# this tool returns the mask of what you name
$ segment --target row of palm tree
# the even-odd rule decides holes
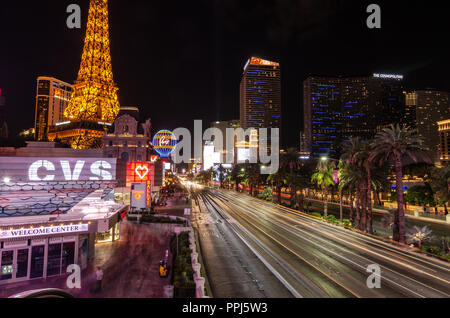
[[[403,176],[405,167],[412,164],[421,162],[430,163],[422,140],[413,129],[403,126],[393,125],[382,130],[370,141],[352,138],[343,145],[343,153],[339,160],[320,160],[318,164],[313,160],[300,160],[297,149],[292,148],[280,154],[280,167],[277,173],[267,176],[261,175],[259,164],[247,164],[235,165],[231,171],[226,171],[220,166],[215,173],[212,169],[203,172],[198,176],[199,182],[208,183],[215,175],[220,181],[220,187],[233,188],[240,192],[241,185],[249,189],[249,194],[253,196],[258,188],[262,185],[268,185],[272,187],[275,199],[278,203],[282,203],[282,187],[290,190],[290,206],[303,208],[304,194],[305,189],[315,188],[321,191],[324,204],[324,217],[328,216],[328,199],[330,194],[335,194],[338,190],[340,202],[340,219],[343,220],[342,201],[345,194],[350,204],[350,222],[357,228],[365,232],[374,233],[373,224],[373,202],[381,202],[379,194],[391,192],[391,183],[390,176],[395,174],[395,181],[397,208],[394,212],[393,223],[393,239],[399,242],[406,243],[406,231],[404,205]],[[450,198],[450,167],[435,169],[430,173],[429,179],[434,192],[447,211],[446,203]],[[338,183],[335,177],[338,171]]]
[[[352,138],[343,145],[343,153],[339,162],[339,190],[341,198],[344,191],[348,193],[350,204],[350,220],[359,230],[373,234],[373,193],[388,192],[390,186],[389,177],[391,170],[395,175],[396,193],[398,206],[394,215],[393,240],[406,244],[406,231],[404,207],[403,174],[404,165],[421,162],[430,162],[426,155],[426,150],[423,145],[423,139],[417,135],[416,131],[406,126],[393,125],[384,129],[377,134],[373,140],[367,141],[356,138]],[[320,163],[312,179],[316,184],[323,187],[325,192],[335,184],[331,179],[332,172],[335,168],[334,163],[326,162]]]

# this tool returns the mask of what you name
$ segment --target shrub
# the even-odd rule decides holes
[[[424,252],[436,255],[441,255],[442,253],[442,249],[440,247],[434,246],[424,246],[423,248],[422,246],[422,251],[424,251]]]
[[[312,213],[312,216],[320,218],[322,218],[322,215],[320,213],[316,212]]]
[[[335,223],[339,223],[339,222],[334,215],[328,215],[325,219],[327,222],[337,224]]]
[[[347,227],[351,227],[352,225],[350,220],[348,219],[343,219],[342,224],[343,226]]]
[[[179,254],[177,256],[177,240],[174,236],[171,243],[171,249],[174,256],[173,275],[173,284],[176,288],[183,289],[195,288],[195,283],[193,280],[193,276],[194,272],[192,268],[190,256],[192,252],[189,247],[189,232],[182,232],[178,237],[178,250]]]

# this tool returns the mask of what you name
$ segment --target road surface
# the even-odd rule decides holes
[[[329,224],[292,210],[231,191],[221,191],[208,189],[202,192],[201,197],[210,210],[215,210],[229,226],[229,230],[239,237],[257,257],[278,279],[294,297],[330,297],[335,298],[359,297],[369,298],[389,297],[450,298],[450,264],[414,253],[409,248],[400,248],[362,234]],[[367,281],[370,275],[367,271],[368,265],[378,265],[381,269],[381,288],[370,289],[367,285]]]
[[[192,225],[198,234],[202,257],[212,294],[216,298],[289,298],[293,296],[283,285],[268,269],[235,233],[211,204],[204,195],[194,192],[193,197],[196,204],[193,209],[192,214]]]

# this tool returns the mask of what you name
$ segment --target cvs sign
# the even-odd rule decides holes
[[[8,177],[12,182],[23,181],[33,182],[68,181],[108,181],[115,180],[116,176],[117,159],[113,158],[37,158],[15,157],[0,157],[0,177]]]

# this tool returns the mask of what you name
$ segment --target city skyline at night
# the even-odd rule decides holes
[[[325,310],[350,314],[378,307],[378,303],[364,303],[369,299],[380,299],[380,306],[393,302],[403,318],[412,305],[395,300],[426,299],[416,304],[431,313],[432,306],[446,310],[450,296],[450,54],[448,13],[443,6],[421,0],[378,1],[352,0],[198,0],[194,1],[112,0],[47,0],[24,2],[5,0],[0,7],[1,48],[0,53],[0,300],[14,298],[68,298],[79,304],[84,299],[110,299],[112,306],[98,306],[102,315],[119,304],[113,299],[142,299],[144,311],[162,310],[164,315],[227,316],[280,315],[300,308],[307,313],[310,299],[320,299],[321,303],[311,302],[313,315]],[[47,305],[41,313],[67,314]],[[25,307],[36,314],[39,308],[34,304]],[[436,297],[445,303],[427,303]]]
[[[361,76],[374,73],[401,74],[405,75],[405,87],[409,90],[432,88],[446,91],[450,90],[450,83],[444,71],[447,62],[444,57],[447,49],[444,43],[437,40],[445,29],[445,19],[433,18],[434,11],[426,8],[416,9],[418,5],[413,2],[407,7],[390,3],[385,5],[386,23],[381,30],[369,31],[363,21],[365,6],[357,2],[336,3],[326,0],[318,2],[308,2],[303,13],[294,2],[284,1],[293,8],[290,13],[272,8],[270,4],[244,5],[240,8],[236,1],[228,1],[213,8],[209,2],[199,3],[192,7],[175,6],[176,13],[187,26],[182,29],[171,27],[153,28],[150,36],[141,36],[140,31],[159,23],[165,26],[170,11],[164,5],[137,1],[127,6],[117,2],[111,2],[111,47],[117,83],[123,88],[120,95],[121,103],[142,106],[143,116],[154,118],[156,130],[167,127],[192,126],[192,122],[184,120],[191,114],[193,118],[199,118],[206,113],[208,122],[239,118],[239,85],[243,66],[249,56],[259,56],[265,59],[278,61],[283,67],[281,82],[282,112],[291,114],[283,119],[284,146],[298,146],[298,134],[303,128],[303,91],[300,84],[311,74],[326,76]],[[8,114],[9,129],[14,134],[34,126],[35,80],[38,75],[50,75],[69,83],[74,82],[79,63],[87,16],[88,0],[80,1],[83,20],[81,29],[69,30],[65,24],[66,17],[64,0],[56,5],[43,3],[33,4],[31,10],[42,17],[40,34],[46,32],[61,40],[56,43],[50,39],[35,36],[32,26],[23,23],[2,40],[8,44],[8,49],[1,52],[4,73],[0,76],[0,85],[12,109],[22,108],[26,114],[23,118],[14,112]],[[24,56],[24,43],[35,43],[29,36],[50,42],[42,50],[33,52],[33,59],[22,60],[20,67],[14,60],[14,56]],[[426,34],[437,50],[412,49],[408,46],[417,41],[419,34]],[[181,116],[163,117],[153,110],[160,107],[169,108]],[[4,8],[12,17],[19,7],[9,2]],[[63,65],[50,57],[59,50],[65,58]],[[172,91],[168,100],[163,93],[162,84],[170,84]],[[289,26],[286,18],[290,14],[299,14],[299,18]],[[331,49],[338,44],[352,49],[341,52]],[[119,49],[123,46],[137,48],[133,53]],[[407,17],[420,17],[415,24],[408,23]],[[266,22],[264,12],[277,12]],[[168,58],[172,58],[171,63],[154,63]],[[9,17],[5,16],[2,22],[6,28]],[[306,18],[301,18],[307,12],[311,14]],[[389,18],[394,15],[399,15],[395,20]],[[25,40],[18,44],[18,37]],[[320,58],[314,51],[321,51]],[[193,75],[198,81],[189,80]],[[147,73],[156,75],[148,78]],[[181,46],[181,50],[172,48]]]

